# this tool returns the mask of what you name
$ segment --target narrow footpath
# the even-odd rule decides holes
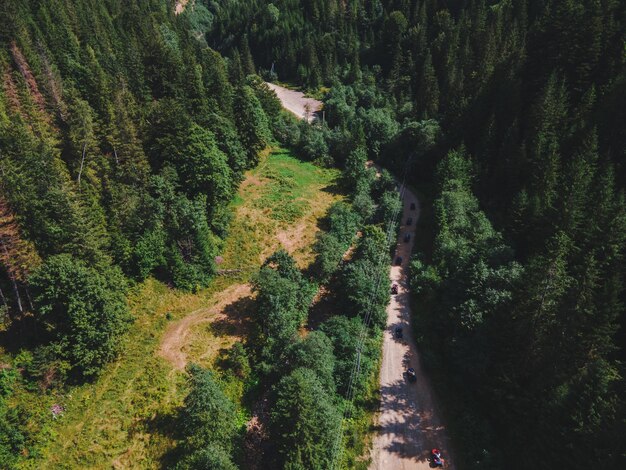
[[[377,420],[377,433],[373,442],[371,470],[407,470],[432,468],[429,460],[431,448],[442,449],[447,469],[454,469],[453,464],[450,459],[448,440],[445,428],[437,412],[430,383],[423,370],[412,332],[408,285],[409,263],[415,236],[415,229],[420,213],[419,201],[410,190],[405,189],[403,199],[403,211],[396,251],[390,273],[390,284],[397,283],[399,288],[397,295],[392,295],[387,310],[387,328],[384,333],[383,356],[380,374],[381,405]],[[409,367],[415,368],[417,380],[413,383],[409,382],[405,374]],[[397,338],[394,334],[397,327],[402,328],[402,338]],[[402,257],[402,263],[398,266],[395,261],[398,256]],[[404,242],[406,233],[410,234],[410,241]],[[413,219],[411,225],[405,224],[409,218]],[[415,209],[411,210],[411,204],[415,204]]]

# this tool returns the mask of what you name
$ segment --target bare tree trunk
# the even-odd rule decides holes
[[[84,165],[85,158],[86,154],[86,150],[87,142],[85,142],[83,147],[81,163],[77,180],[79,187],[81,182],[81,177]]]
[[[0,289],[0,300],[1,300],[3,305],[8,307],[7,300],[6,302],[6,297],[5,297],[1,288]]]
[[[10,281],[11,281],[17,304],[19,312],[23,314],[23,309],[21,300],[16,280],[14,276],[8,268],[7,273]],[[0,240],[0,244],[4,252],[6,259],[9,259],[8,251],[5,244]]]
[[[27,285],[24,285],[24,288],[28,302],[31,311],[34,311],[34,307],[30,293]]]
[[[119,165],[119,161],[117,152],[115,146],[113,146],[113,148],[115,159],[116,164]]]

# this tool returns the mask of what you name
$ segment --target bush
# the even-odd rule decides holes
[[[313,266],[313,270],[315,274],[321,282],[327,282],[336,270],[341,261],[344,250],[344,244],[340,242],[336,236],[330,233],[320,233],[317,238],[314,248],[316,255],[315,262]]]
[[[229,454],[221,446],[214,444],[208,444],[208,445],[185,458],[174,468],[177,470],[237,470],[237,466],[232,461]]]
[[[232,436],[236,433],[236,411],[235,406],[224,393],[213,372],[192,364],[188,369],[190,386],[191,390],[185,399],[180,423],[188,449],[201,449],[210,444],[215,444],[230,450]]]
[[[337,391],[341,396],[345,396],[348,388],[348,384],[355,364],[357,347],[364,326],[361,318],[350,318],[343,316],[334,316],[322,324],[320,328],[330,339],[333,346],[333,351],[335,358],[334,378],[337,385]],[[380,354],[380,344],[376,339],[376,335],[368,334],[364,343],[361,356],[360,367],[360,372],[353,384],[355,391],[355,397],[362,397],[367,389],[367,382],[376,369],[377,361]]]
[[[304,339],[292,345],[287,353],[288,361],[291,367],[295,369],[300,368],[306,368],[314,371],[327,392],[334,393],[336,389],[333,374],[335,365],[335,360],[332,343],[326,334],[320,331],[313,331],[307,335]]]
[[[104,364],[112,360],[119,351],[122,336],[125,332],[131,319],[125,297],[126,281],[118,268],[105,265],[94,268],[89,267],[83,262],[66,254],[51,257],[30,277],[30,284],[33,289],[37,321],[49,332],[51,341],[57,346],[61,359],[66,359],[74,370],[85,377],[91,377],[98,373]]]
[[[415,294],[430,294],[434,293],[442,281],[437,270],[434,266],[424,264],[419,258],[414,258],[411,263],[410,271],[411,275],[410,281],[411,289]]]
[[[223,364],[225,368],[233,372],[237,376],[245,379],[249,374],[251,370],[249,356],[242,342],[235,342],[228,352]]]
[[[26,443],[26,439],[21,429],[21,424],[19,414],[15,408],[10,408],[7,402],[13,391],[14,384],[18,379],[18,372],[14,369],[5,369],[0,371],[0,460],[2,468],[13,469],[17,461],[17,457],[24,448]]]
[[[297,337],[298,331],[306,319],[309,305],[315,290],[314,286],[302,278],[301,273],[288,253],[283,250],[279,250],[268,258],[253,281],[253,288],[257,295],[256,321],[260,331],[262,352],[263,357],[273,365],[284,352],[284,348]]]

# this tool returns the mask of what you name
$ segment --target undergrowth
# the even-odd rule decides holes
[[[128,300],[135,320],[126,338],[119,358],[107,366],[93,383],[41,390],[37,384],[19,380],[15,383],[10,405],[16,411],[25,426],[29,452],[19,458],[18,469],[64,469],[159,468],[170,465],[175,454],[176,434],[175,420],[187,391],[186,376],[157,354],[163,334],[170,324],[199,309],[214,305],[227,288],[246,281],[260,265],[263,257],[278,248],[277,233],[304,224],[304,230],[293,255],[303,267],[313,259],[311,250],[319,219],[340,196],[330,190],[339,174],[337,170],[322,169],[299,161],[287,151],[281,149],[263,157],[258,167],[250,171],[231,206],[235,216],[231,224],[218,269],[241,269],[233,276],[215,277],[208,288],[192,293],[178,291],[152,279],[137,285],[129,295]],[[209,321],[195,326],[184,340],[187,359],[209,368],[220,353],[246,332],[226,325],[217,327]],[[237,420],[242,428],[249,415],[242,401],[245,394],[243,381],[226,373],[223,377],[227,395],[240,404]],[[33,356],[26,352],[12,356],[1,351],[1,358],[17,367],[27,367]],[[52,405],[61,405],[63,414],[54,419],[51,412]]]

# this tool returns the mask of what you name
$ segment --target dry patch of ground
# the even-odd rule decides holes
[[[184,369],[187,363],[187,350],[189,333],[191,328],[204,323],[210,323],[225,320],[225,308],[241,299],[251,295],[251,289],[249,284],[235,284],[216,294],[212,301],[214,305],[194,311],[168,327],[161,341],[159,354],[167,360],[177,369]],[[212,359],[219,349],[220,344],[207,344],[209,349],[203,352],[201,358],[206,359]],[[230,335],[233,341],[239,334]]]
[[[175,14],[178,15],[182,13],[189,2],[189,0],[179,0],[176,2],[175,9]]]
[[[263,155],[260,165],[247,173],[233,206],[235,215],[222,254],[224,261],[218,268],[241,270],[233,277],[221,276],[214,279],[209,287],[196,293],[186,293],[172,289],[154,280],[149,280],[137,286],[128,300],[135,319],[118,360],[108,365],[95,382],[53,394],[39,394],[20,389],[15,398],[26,406],[31,415],[32,431],[37,437],[36,457],[23,462],[20,468],[39,469],[78,468],[101,469],[154,469],[163,467],[162,456],[176,444],[171,436],[172,419],[186,394],[185,375],[180,371],[190,361],[211,367],[221,349],[228,348],[245,334],[250,310],[253,304],[248,281],[267,255],[284,244],[303,267],[313,259],[310,245],[314,239],[318,221],[333,202],[342,198],[331,190],[339,173],[335,170],[326,170],[299,161],[283,150]],[[55,421],[50,415],[50,406],[57,403],[64,407],[65,414]]]
[[[335,170],[324,169],[297,160],[286,151],[279,150],[263,157],[259,165],[247,173],[234,203],[235,215],[222,257],[221,269],[235,271],[236,277],[222,280],[223,288],[215,293],[210,301],[211,305],[188,314],[168,327],[160,345],[159,354],[178,370],[183,369],[190,360],[203,365],[210,365],[220,349],[228,348],[245,334],[246,322],[252,304],[250,286],[247,281],[271,253],[282,247],[294,257],[300,267],[306,267],[313,259],[312,246],[318,231],[318,222],[325,214],[331,204],[341,198],[331,190],[339,173]]]

